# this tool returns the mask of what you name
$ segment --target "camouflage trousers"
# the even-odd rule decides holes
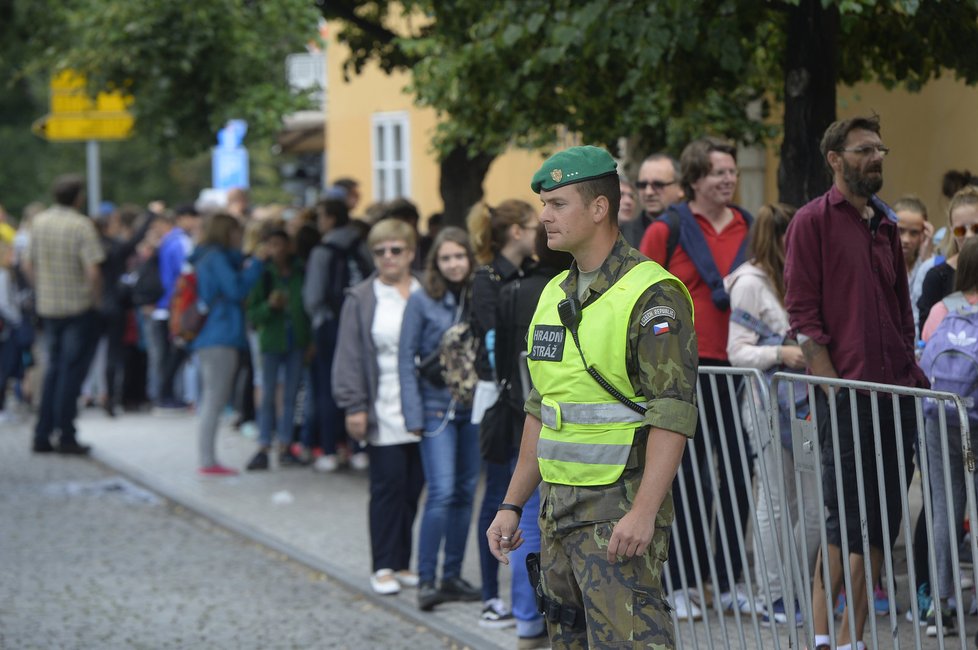
[[[541,517],[541,572],[544,595],[564,605],[585,611],[586,630],[573,629],[569,626],[547,621],[549,635],[553,649],[622,648],[651,648],[657,650],[672,650],[675,644],[675,634],[669,607],[664,599],[661,581],[663,559],[656,556],[653,550],[661,545],[654,542],[645,555],[608,564],[606,554],[614,522],[587,524],[558,532],[556,522],[545,515]],[[669,532],[656,530],[656,534],[660,536]]]

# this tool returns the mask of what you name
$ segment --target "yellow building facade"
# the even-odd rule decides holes
[[[367,65],[360,74],[347,81],[343,78],[343,63],[348,57],[348,49],[331,35],[326,52],[327,95],[326,106],[326,174],[328,182],[341,177],[352,177],[361,183],[362,208],[374,202],[404,196],[416,204],[423,219],[443,209],[439,188],[439,167],[436,153],[431,145],[437,120],[434,110],[415,107],[412,96],[403,91],[409,82],[408,73],[386,74],[374,64]],[[491,166],[484,183],[485,198],[492,206],[508,198],[523,199],[536,206],[540,200],[529,190],[529,180],[542,162],[543,154],[515,148],[498,157]]]

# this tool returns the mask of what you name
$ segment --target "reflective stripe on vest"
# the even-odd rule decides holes
[[[562,424],[612,424],[622,422],[628,422],[637,423],[643,421],[643,416],[630,408],[619,402],[605,404],[585,403],[546,403],[541,406],[541,419],[544,425],[552,429],[560,429]]]
[[[532,380],[542,399],[541,420],[542,426],[537,447],[538,461],[542,479],[550,483],[587,486],[608,485],[619,479],[629,458],[635,432],[644,418],[611,397],[586,371],[572,339],[560,321],[556,305],[567,296],[559,285],[566,277],[566,271],[552,280],[543,291],[531,324],[528,338],[529,366]],[[594,301],[582,309],[582,319],[578,330],[580,345],[588,362],[630,400],[644,404],[647,397],[635,394],[627,369],[628,330],[632,312],[637,302],[652,284],[675,278],[657,264],[647,261],[634,266]]]

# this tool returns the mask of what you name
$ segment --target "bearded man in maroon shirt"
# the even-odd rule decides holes
[[[834,122],[825,132],[820,147],[834,180],[830,190],[798,210],[787,231],[785,276],[786,302],[791,327],[801,343],[811,375],[926,388],[927,381],[914,358],[914,327],[907,278],[895,213],[875,195],[883,185],[883,159],[889,151],[881,142],[879,117],[875,115]],[[837,641],[839,649],[859,648],[869,608],[856,483],[849,478],[861,474],[864,479],[871,574],[874,585],[879,578],[885,544],[892,546],[901,527],[901,494],[908,486],[899,484],[897,430],[901,431],[907,481],[913,474],[913,441],[916,436],[915,410],[912,399],[901,400],[900,423],[895,422],[890,401],[879,400],[879,420],[884,474],[877,475],[871,406],[868,395],[858,394],[853,404],[847,390],[836,393],[842,475],[848,486],[840,496],[836,490],[836,473],[827,386],[817,393],[817,412],[826,510],[827,548],[820,549],[814,577],[812,598],[817,650],[829,648],[829,615],[821,561],[828,561],[830,577],[828,588],[833,604],[843,582],[841,522],[845,522],[853,587]],[[857,466],[853,448],[858,437],[862,462]],[[880,502],[879,482],[885,482],[886,501]],[[850,640],[849,617],[854,618],[856,637]],[[852,408],[857,412],[858,430],[852,430]],[[889,539],[883,537],[883,516],[888,524]]]

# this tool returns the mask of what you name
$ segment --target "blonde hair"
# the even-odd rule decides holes
[[[480,264],[489,264],[508,242],[509,228],[514,225],[524,225],[535,216],[535,210],[529,203],[516,199],[507,199],[494,208],[484,202],[480,202],[473,206],[467,217],[467,224],[475,256]]]
[[[954,194],[949,203],[947,214],[948,218],[948,228],[949,230],[943,252],[946,257],[950,257],[961,252],[956,238],[953,233],[953,223],[951,217],[953,213],[957,208],[967,206],[978,206],[978,188],[969,184]]]
[[[368,247],[372,247],[377,244],[384,241],[404,241],[409,249],[414,249],[416,242],[416,231],[411,225],[404,221],[392,218],[388,218],[380,221],[371,228],[367,237],[367,243]]]

